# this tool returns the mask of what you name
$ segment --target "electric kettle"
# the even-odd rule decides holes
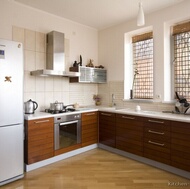
[[[38,104],[34,101],[31,100],[31,99],[24,103],[25,105],[25,114],[34,114],[34,111],[38,108]]]

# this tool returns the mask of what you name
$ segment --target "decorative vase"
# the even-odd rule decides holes
[[[102,104],[101,103],[100,101],[96,101],[96,103],[94,103],[98,106]]]

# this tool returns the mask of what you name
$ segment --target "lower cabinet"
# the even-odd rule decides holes
[[[176,122],[171,122],[171,165],[178,168],[188,171],[190,171],[190,123],[180,122],[174,121]]]
[[[98,113],[96,112],[89,112],[87,113],[82,113],[82,147],[97,143],[98,141]]]
[[[24,156],[25,162],[26,164],[30,164],[43,160],[50,158],[54,156],[54,119],[52,118],[45,118],[43,119],[39,119],[27,121],[25,121],[25,133],[24,152]]]
[[[144,157],[158,161],[166,164],[170,164],[170,121],[161,119],[149,118],[144,118]]]
[[[99,112],[99,143],[119,149],[124,151],[151,159],[183,170],[190,171],[190,123],[174,121],[167,120],[148,117],[143,117],[124,114],[116,114],[108,112]]]
[[[115,140],[116,135],[116,131],[115,118],[115,113],[105,112],[100,111],[99,114],[99,143],[112,147],[116,148],[115,147],[115,143],[116,139]]]
[[[116,148],[125,151],[138,155],[143,156],[143,119],[144,118],[131,115],[121,114],[116,114]]]
[[[124,114],[118,114],[100,111],[99,114],[96,111],[92,112],[82,113],[82,147],[97,143],[98,142],[102,144],[144,157],[179,168],[183,170],[190,171],[190,123],[166,120],[162,119],[143,117]],[[54,118],[47,118],[31,120],[25,120],[25,131],[24,154],[24,159],[26,164],[30,164],[53,157],[54,155]],[[98,122],[99,124],[99,131],[98,128]],[[99,138],[97,137],[99,132]]]

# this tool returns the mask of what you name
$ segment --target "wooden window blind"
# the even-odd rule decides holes
[[[176,26],[173,27],[174,43],[174,89],[176,93],[177,91],[179,95],[184,96],[189,102],[190,100],[190,22],[185,22],[187,23],[180,24]]]
[[[153,32],[149,32],[141,35],[139,35],[132,37],[133,47],[133,76],[134,74],[133,83],[132,89],[133,91],[133,98],[140,99],[153,99]]]

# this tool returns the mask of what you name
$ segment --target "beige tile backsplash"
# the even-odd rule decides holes
[[[94,105],[93,94],[97,94],[97,84],[89,84],[69,83],[69,79],[64,77],[36,77],[30,75],[30,71],[38,69],[44,69],[46,66],[46,34],[22,28],[13,25],[13,40],[16,41],[22,42],[24,46],[24,101],[31,99],[37,102],[39,106],[38,111],[44,111],[44,109],[49,108],[51,103],[57,100],[62,102],[66,105],[75,103],[79,103],[81,106]],[[70,49],[69,39],[65,39],[65,53],[67,66],[66,70],[68,70],[69,65],[69,61]]]
[[[31,30],[25,29],[24,32],[24,46],[25,50],[37,51],[36,50],[36,32]]]
[[[44,69],[46,67],[45,64],[46,58],[45,53],[38,52],[34,53],[36,54],[36,67],[35,65],[36,69]]]
[[[13,25],[12,33],[14,42],[15,41],[21,42],[24,46],[24,29],[23,28],[15,27]]]
[[[35,51],[33,51],[25,50],[24,53],[24,70],[27,71],[31,71],[36,69],[35,60],[36,62],[36,55]]]
[[[106,84],[104,84],[98,85],[98,91],[102,99],[102,105],[109,106],[111,105],[112,99],[112,95],[113,93],[115,97],[114,102],[116,105],[116,107],[128,108],[135,109],[136,105],[140,105],[142,110],[157,111],[161,111],[166,110],[170,111],[174,110],[174,104],[170,104],[158,102],[146,102],[134,100],[130,101],[131,100],[125,101],[123,101],[124,97],[124,82],[122,81],[111,81]]]
[[[124,97],[124,81],[111,81],[105,84],[91,84],[69,83],[69,79],[64,77],[36,77],[30,75],[30,71],[38,69],[44,69],[46,64],[46,35],[42,33],[33,31],[26,29],[13,26],[13,40],[21,42],[24,44],[24,101],[31,99],[38,103],[39,107],[36,111],[44,111],[44,109],[49,108],[50,103],[54,102],[57,100],[62,102],[66,105],[69,104],[78,103],[82,106],[94,105],[93,95],[98,93],[102,99],[102,105],[108,106],[111,105],[112,99],[112,93],[115,97],[114,102],[117,107],[133,108],[134,109],[136,105],[140,105],[142,110],[153,110],[157,111],[168,110],[173,110],[174,106],[173,104],[153,103],[147,103],[139,101],[123,101]],[[69,63],[70,48],[69,39],[65,39],[65,51],[67,71],[69,67]]]
[[[41,52],[45,53],[46,51],[46,39],[45,34],[37,32],[35,32],[36,34],[36,50],[37,52]]]

